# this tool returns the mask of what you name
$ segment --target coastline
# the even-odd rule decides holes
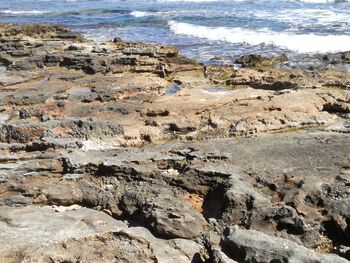
[[[103,43],[88,41],[81,36],[60,26],[32,24],[1,24],[0,31],[0,205],[0,231],[5,235],[0,251],[3,262],[14,262],[21,257],[24,262],[78,260],[82,262],[100,262],[114,259],[129,262],[267,262],[286,259],[304,262],[349,262],[348,225],[350,218],[347,207],[350,201],[347,189],[349,183],[350,73],[328,68],[291,69],[279,66],[287,57],[266,58],[252,54],[239,58],[240,67],[204,65],[181,55],[175,47],[126,42],[119,38]],[[318,55],[329,64],[350,64],[350,51],[333,55]],[[263,242],[269,242],[269,253],[264,253]],[[281,242],[287,244],[290,250],[281,249]],[[21,225],[26,225],[27,232],[21,234]],[[70,230],[55,232],[58,226]],[[75,228],[80,219],[85,223]]]

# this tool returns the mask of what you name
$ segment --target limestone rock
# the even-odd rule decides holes
[[[271,237],[254,230],[242,230],[235,226],[226,229],[223,236],[221,243],[225,253],[234,259],[240,262],[292,262],[299,263],[306,262],[312,262],[319,263],[323,262],[327,263],[336,262],[349,262],[335,255],[324,255],[316,253],[290,241],[275,237]]]
[[[139,227],[128,228],[125,224],[110,217],[104,213],[84,208],[78,209],[65,209],[58,213],[49,207],[35,207],[29,206],[25,208],[12,209],[5,207],[0,208],[1,246],[0,250],[1,262],[34,262],[70,261],[91,262],[111,261],[136,262],[184,262],[190,262],[196,253],[200,250],[201,246],[192,241],[181,240],[177,242],[184,242],[186,248],[182,248],[171,243],[164,242],[156,238],[146,229]]]

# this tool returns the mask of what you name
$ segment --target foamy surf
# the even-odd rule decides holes
[[[129,14],[132,16],[138,18],[140,17],[155,16],[167,15],[176,14],[176,12],[167,11],[161,12],[144,11],[133,11]]]
[[[313,4],[317,3],[315,4],[323,4],[332,3],[336,3],[349,2],[346,0],[294,0],[297,2],[313,3]]]
[[[227,2],[227,0],[155,0],[153,1],[160,2],[192,2],[197,3],[214,2]],[[231,2],[243,2],[248,1],[250,0],[228,0]]]
[[[46,13],[48,13],[48,11],[32,10],[1,10],[0,13],[14,15],[38,15]]]
[[[139,17],[143,17],[155,15],[153,13],[144,11],[132,11],[130,14],[130,15],[138,18]]]
[[[302,53],[335,52],[346,51],[350,49],[350,36],[346,35],[327,35],[305,34],[295,34],[284,32],[276,32],[266,29],[256,31],[240,28],[213,27],[209,27],[173,21],[170,21],[168,24],[171,31],[175,33],[192,37],[203,38],[212,41],[223,41],[233,43],[245,43],[251,45],[272,45]]]
[[[279,12],[271,16],[271,13],[266,11],[262,11],[258,13],[252,13],[251,15],[257,18],[284,23],[288,23],[293,25],[307,27],[305,26],[312,27],[317,25],[324,26],[328,26],[337,25],[338,28],[342,28],[346,29],[350,23],[350,10],[337,11],[331,10],[326,10],[318,8],[317,9],[303,8],[301,9],[286,9]]]
[[[0,18],[2,22],[54,23],[68,25],[73,29],[84,34],[87,38],[100,42],[108,41],[118,37],[130,42],[142,42],[175,45],[184,55],[205,63],[222,64],[231,64],[234,58],[246,54],[254,53],[269,56],[286,53],[291,62],[294,58],[299,62],[302,60],[309,64],[308,53],[323,52],[333,52],[350,50],[349,38],[350,34],[350,0],[345,1],[333,0],[173,0],[25,0],[15,0],[22,3],[14,6],[8,1],[0,1]],[[82,4],[73,4],[75,1]]]

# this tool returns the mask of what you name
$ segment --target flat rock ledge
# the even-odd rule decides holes
[[[253,54],[236,60],[242,67],[202,65],[183,56],[172,46],[129,43],[117,38],[110,42],[96,43],[60,26],[32,24],[0,24],[0,262],[116,262],[271,263],[283,262],[340,263],[350,261],[350,91],[350,74],[335,68],[292,69],[281,66],[287,57],[266,58]],[[349,64],[347,52],[319,56],[337,64]]]
[[[42,207],[29,206],[22,208],[12,208],[4,206],[0,208],[1,226],[1,238],[7,242],[2,243],[0,251],[3,262],[170,262],[190,262],[201,246],[190,240],[178,239],[167,241],[156,239],[146,228],[138,227],[128,227],[124,222],[115,220],[105,213],[90,209],[77,206],[69,207],[60,207],[59,211],[54,208],[46,206]]]

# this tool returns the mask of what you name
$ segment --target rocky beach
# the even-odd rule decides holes
[[[184,56],[173,46],[127,42],[116,36],[113,41],[97,42],[87,39],[82,35],[59,25],[0,23],[0,262],[103,262],[282,263],[343,263],[350,261],[350,73],[344,69],[350,65],[350,52],[314,55],[315,66],[304,68],[285,67],[286,55],[268,57],[252,54],[242,56],[234,62],[239,66],[202,64]]]

